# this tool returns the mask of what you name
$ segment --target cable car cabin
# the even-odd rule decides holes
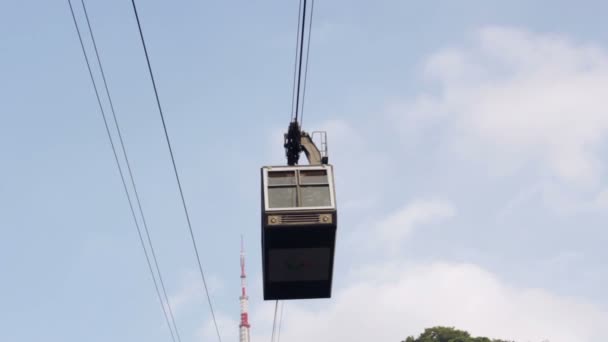
[[[272,300],[330,298],[331,294],[337,221],[337,215],[332,166],[325,164],[315,165],[281,166],[267,166],[262,168],[262,233],[264,300]]]

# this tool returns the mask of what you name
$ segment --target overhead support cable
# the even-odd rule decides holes
[[[175,336],[160,290],[155,276],[150,258],[148,254],[140,227],[135,212],[132,201],[124,175],[112,137],[103,105],[99,93],[92,70],[77,20],[75,15],[73,6],[71,0],[68,0],[69,7],[81,47],[88,71],[93,87],[103,120],[105,128],[121,180],[128,202],[130,210],[146,260],[150,274],[152,278],[157,295],[160,302],[164,317],[170,332],[172,341],[176,342]]]
[[[310,47],[312,32],[312,23],[314,11],[314,0],[311,0],[311,6],[309,24],[306,54],[306,62],[304,72],[303,92],[302,97],[302,101],[300,115],[300,126],[303,126],[304,108],[306,91],[307,79],[309,60]]]
[[[221,342],[221,337],[219,329],[210,296],[200,256],[194,235],[190,218],[186,203],[184,194],[176,164],[174,154],[172,149],[168,132],[161,104],[154,76],[141,25],[135,2],[135,0],[131,0],[132,5],[138,28],[140,37],[144,52],[148,69],[154,92],[157,105],[161,119],[163,129],[170,155],[173,168],[179,191],[190,235],[195,253],[198,266],[204,287],[204,289],[210,309],[218,339]]]
[[[283,315],[285,303],[285,301],[281,301],[281,305],[279,317],[278,329],[277,338],[277,342],[280,342],[281,335],[281,331],[282,325]]]
[[[296,89],[297,73],[297,69],[299,57],[299,46],[298,41],[300,34],[301,10],[302,12],[302,0],[300,0],[299,3],[298,20],[297,25],[295,53],[293,73],[292,99],[291,104],[291,120],[293,120],[296,112],[294,105],[295,105]]]
[[[275,333],[277,324],[277,314],[278,306],[279,300],[275,301],[274,316],[272,328],[271,341],[272,342],[274,342]]]
[[[134,192],[137,205],[150,249],[164,298],[164,302],[166,305],[178,342],[181,342],[181,338],[175,320],[172,307],[168,297],[165,285],[150,234],[135,181],[124,142],[123,137],[117,117],[107,81],[98,49],[90,21],[84,0],[81,0],[88,28],[93,45],[100,72],[110,107],[122,152],[123,153],[132,187]]]
[[[314,0],[311,1],[311,12],[308,24],[308,36],[306,51],[304,55],[304,44],[306,33],[306,24],[307,0],[300,0],[296,42],[296,53],[295,55],[292,96],[292,112],[290,116],[290,121],[284,142],[285,153],[288,165],[294,165],[298,164],[300,155],[303,150],[301,140],[304,133],[302,130],[303,114],[309,61],[312,27],[312,19],[314,8]],[[304,80],[302,82],[302,75],[304,65]],[[306,58],[306,62],[304,63],[304,58]]]
[[[302,65],[303,50],[306,16],[307,0],[303,0],[302,15],[300,34],[299,41],[299,49],[298,72],[296,89],[296,93],[295,118],[295,122],[298,122],[298,117],[300,94],[301,81]]]

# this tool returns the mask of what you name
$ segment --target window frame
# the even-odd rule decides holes
[[[330,210],[335,209],[335,197],[333,173],[333,168],[329,165],[313,166],[282,166],[270,167],[272,166],[263,167],[263,178],[264,206],[266,211],[299,211],[322,210]],[[309,170],[313,171],[318,170],[324,170],[327,174],[327,186],[329,187],[330,197],[330,205],[328,206],[300,207],[302,206],[278,208],[269,208],[269,198],[268,187],[293,187],[290,185],[269,186],[268,173],[273,172],[290,171],[295,173],[295,184],[293,185],[296,189],[296,204],[300,205],[300,186],[315,186],[315,184],[301,184],[299,171],[307,171]],[[317,186],[326,185],[317,182]]]

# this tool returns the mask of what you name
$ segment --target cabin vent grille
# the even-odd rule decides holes
[[[290,214],[272,215],[267,216],[267,225],[288,225],[295,224],[293,225],[310,224],[334,224],[334,219],[330,213],[288,213]]]
[[[319,214],[285,214],[279,216],[281,223],[286,224],[302,224],[319,223],[321,222]]]
[[[318,223],[320,222],[319,218],[319,214],[288,214],[286,215],[281,215],[281,223]]]

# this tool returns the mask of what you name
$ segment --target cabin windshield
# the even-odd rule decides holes
[[[326,168],[320,170],[301,170],[279,171],[268,171],[267,183],[268,191],[268,203],[270,208],[285,208],[298,207],[302,208],[311,207],[326,207],[332,205],[329,178]]]

